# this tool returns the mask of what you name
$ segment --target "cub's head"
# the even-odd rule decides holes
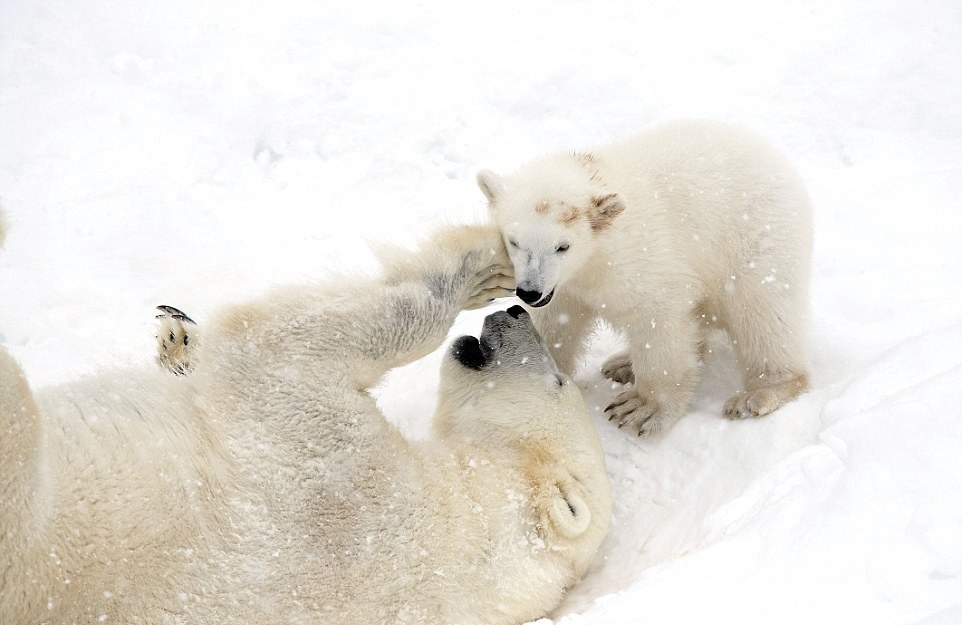
[[[493,220],[500,230],[514,267],[518,297],[531,306],[538,307],[549,303],[557,289],[581,270],[594,251],[596,240],[626,208],[622,194],[605,190],[598,179],[595,156],[588,154],[566,154],[542,158],[527,164],[512,176],[502,177],[488,170],[481,170],[477,176],[478,185],[488,200]]]

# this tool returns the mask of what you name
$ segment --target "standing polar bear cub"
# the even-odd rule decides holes
[[[389,370],[425,355],[440,345],[458,312],[506,293],[508,260],[495,229],[478,227],[447,230],[416,252],[396,256],[379,279],[343,279],[321,286],[282,289],[249,304],[230,308],[204,329],[203,340],[162,360],[172,371],[114,372],[34,394],[14,360],[0,347],[0,623],[257,624],[518,624],[547,614],[586,569],[606,531],[612,506],[603,453],[577,388],[557,368],[521,306],[487,316],[480,337],[458,338],[444,361],[433,439],[418,444],[407,440],[383,418],[368,390]],[[164,340],[186,344],[182,312],[167,308]]]
[[[744,390],[727,401],[724,413],[731,418],[764,416],[808,389],[804,343],[812,238],[811,206],[800,179],[782,157],[761,140],[730,124],[692,121],[660,125],[629,139],[585,152],[548,155],[527,163],[507,178],[483,169],[477,176],[513,262],[518,296],[533,308],[535,323],[562,369],[570,371],[584,347],[587,332],[598,316],[628,335],[629,350],[605,362],[603,374],[620,383],[635,382],[606,408],[609,419],[649,436],[667,429],[684,413],[697,380],[701,339],[707,329],[724,328],[732,340],[744,377]]]

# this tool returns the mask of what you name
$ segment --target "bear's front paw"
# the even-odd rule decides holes
[[[603,365],[601,371],[603,376],[608,379],[621,384],[627,384],[634,383],[635,379],[631,361],[628,352],[621,352],[608,359]]]
[[[617,424],[620,429],[627,425],[631,429],[636,429],[639,437],[653,437],[667,429],[673,420],[659,405],[654,398],[641,396],[635,389],[628,389],[619,394],[614,401],[605,408],[605,414],[608,415],[608,420]]]
[[[159,321],[158,333],[156,337],[158,342],[158,363],[176,375],[185,375],[191,371],[193,364],[191,356],[196,343],[196,339],[193,333],[193,327],[190,332],[187,327],[196,325],[194,321],[179,309],[170,306],[163,305],[156,307],[163,312],[155,316]]]
[[[485,306],[495,299],[510,296],[514,293],[515,284],[512,267],[499,264],[494,264],[480,270],[474,277],[470,294],[464,306],[466,310],[478,309]]]

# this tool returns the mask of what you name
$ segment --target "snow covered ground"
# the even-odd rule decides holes
[[[599,412],[613,392],[596,371],[621,339],[601,330],[578,377],[602,435],[616,499],[613,526],[592,570],[552,618],[557,624],[702,623],[962,624],[962,4],[955,0],[592,2],[256,2],[0,0],[0,199],[13,227],[0,260],[0,337],[38,386],[69,380],[107,364],[152,365],[154,304],[176,304],[201,322],[215,307],[279,284],[373,267],[367,240],[412,241],[438,223],[482,219],[484,208],[472,178],[479,167],[507,170],[543,150],[591,146],[665,118],[704,116],[740,121],[767,135],[790,155],[807,181],[817,209],[811,349],[814,389],[763,421],[730,423],[719,416],[722,403],[738,384],[730,350],[719,341],[689,414],[662,441],[642,442],[608,425]],[[379,394],[383,409],[411,436],[422,436],[437,380],[438,354],[390,375]],[[462,318],[454,332],[477,331],[482,312]]]

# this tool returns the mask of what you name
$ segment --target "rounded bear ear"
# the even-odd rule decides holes
[[[483,169],[478,172],[476,179],[479,187],[486,197],[489,203],[495,203],[498,197],[502,196],[506,189],[503,179],[497,174],[487,169]]]
[[[591,519],[591,513],[588,506],[582,498],[570,488],[565,489],[559,484],[558,489],[549,504],[548,514],[553,527],[563,536],[567,538],[575,538],[588,529]]]
[[[588,219],[593,231],[597,232],[601,231],[610,226],[614,219],[624,211],[626,207],[624,196],[619,193],[611,193],[603,196],[597,196],[592,198],[592,204],[588,212]]]

